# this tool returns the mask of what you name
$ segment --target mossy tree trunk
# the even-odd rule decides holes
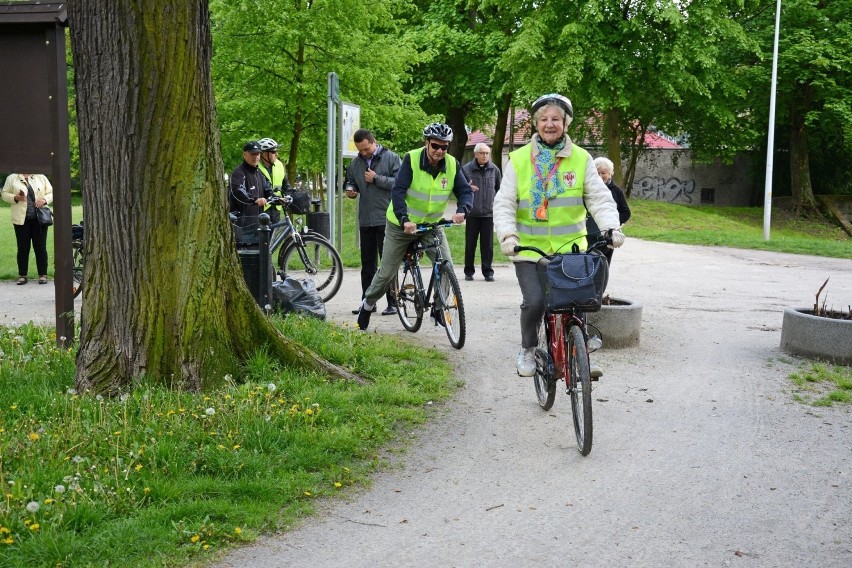
[[[76,380],[77,389],[107,394],[127,391],[143,377],[193,391],[218,383],[247,355],[264,345],[279,358],[327,374],[349,376],[275,331],[260,311],[245,285],[227,218],[226,193],[210,74],[211,43],[208,0],[74,0],[68,4],[75,71],[86,240],[86,274]]]
[[[792,97],[790,119],[790,167],[792,200],[795,213],[800,216],[816,216],[821,217],[813,191],[811,182],[809,158],[808,129],[806,122],[806,114],[811,105],[812,87],[808,84],[801,84],[797,93]]]

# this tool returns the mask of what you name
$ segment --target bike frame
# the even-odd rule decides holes
[[[546,312],[544,316],[544,322],[548,346],[554,368],[554,380],[565,379],[566,388],[569,392],[574,387],[574,379],[570,368],[567,347],[566,334],[572,326],[578,326],[582,331],[584,338],[588,342],[588,336],[585,324],[577,314],[572,312],[560,313]]]
[[[411,272],[416,285],[416,293],[418,297],[418,301],[422,304],[424,311],[435,304],[434,297],[438,293],[441,277],[439,267],[445,263],[440,248],[440,236],[436,231],[433,244],[424,244],[419,240],[413,241],[407,250],[403,258],[403,272]],[[419,262],[426,250],[432,248],[436,249],[436,257],[432,263],[432,269],[428,289],[424,291],[423,279]]]

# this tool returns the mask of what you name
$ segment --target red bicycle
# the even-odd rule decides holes
[[[575,245],[572,253],[548,255],[536,247],[515,247],[515,251],[533,251],[542,256],[537,265],[546,300],[546,308],[539,330],[539,342],[535,352],[536,368],[534,383],[539,405],[546,411],[554,404],[557,381],[565,381],[565,391],[571,398],[573,422],[579,451],[584,456],[590,454],[593,434],[591,382],[598,379],[591,376],[589,354],[602,346],[602,341],[598,335],[588,336],[586,312],[599,311],[608,277],[608,264],[601,250],[613,241],[608,233],[605,238],[591,245],[587,251],[581,253]]]

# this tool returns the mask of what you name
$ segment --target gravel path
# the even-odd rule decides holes
[[[407,450],[393,457],[398,466],[376,474],[371,488],[351,492],[348,499],[322,501],[319,514],[291,532],[262,539],[221,559],[220,567],[549,566],[775,566],[852,567],[852,492],[850,486],[852,423],[850,408],[813,408],[794,401],[788,376],[798,361],[778,350],[783,309],[808,305],[827,276],[828,305],[852,304],[852,261],[754,251],[673,245],[631,239],[615,255],[609,292],[644,304],[642,342],[637,348],[599,351],[593,358],[606,372],[594,392],[594,447],[585,459],[576,451],[568,397],[559,392],[553,410],[544,413],[537,405],[531,381],[514,374],[520,296],[511,266],[497,267],[495,283],[461,281],[468,322],[468,340],[461,352],[451,349],[442,330],[427,326],[414,336],[403,331],[396,317],[374,316],[370,332],[397,333],[446,350],[465,386],[453,399],[435,410],[435,418],[413,435]],[[347,272],[341,293],[327,305],[331,319],[351,324],[360,293],[357,271]],[[19,298],[42,287],[2,282],[0,323],[23,320],[8,292]]]

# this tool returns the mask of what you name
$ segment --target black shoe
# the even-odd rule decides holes
[[[352,311],[352,315],[357,315],[359,312],[360,311],[360,307]],[[371,312],[374,313],[377,311],[377,307],[375,305]]]
[[[385,316],[390,315],[396,315],[398,312],[397,308],[398,307],[389,305],[386,309],[385,308],[381,314],[381,315]]]
[[[468,281],[473,281],[474,279],[472,275],[465,275],[465,280]]]
[[[367,310],[362,307],[358,312],[357,323],[359,330],[367,330],[372,312],[376,309],[371,310]]]
[[[485,281],[490,282],[494,282],[495,279],[494,278],[492,275],[485,276]]]

